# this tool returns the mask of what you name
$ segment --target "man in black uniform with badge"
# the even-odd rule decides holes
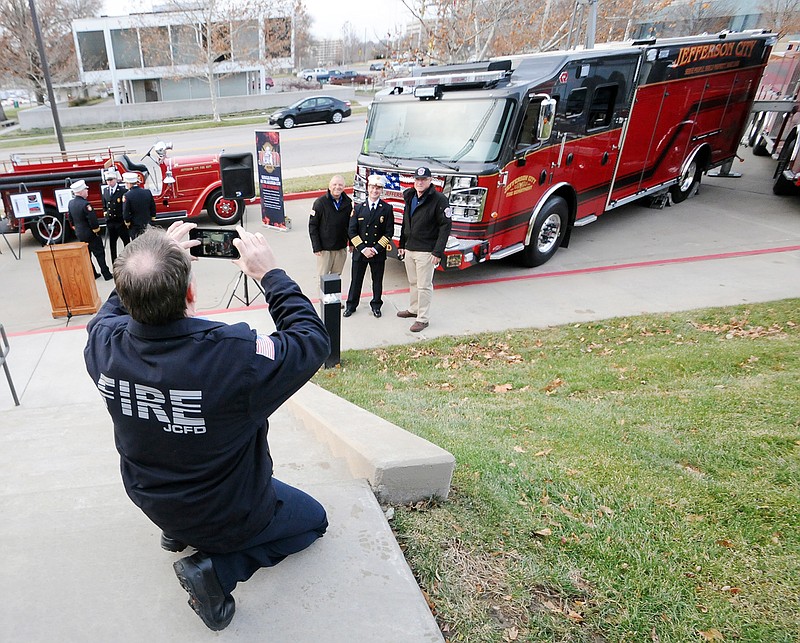
[[[152,226],[123,249],[114,266],[116,288],[87,327],[88,339],[84,352],[86,366],[111,415],[124,486],[129,497],[162,531],[161,546],[176,553],[191,545],[197,552],[172,563],[177,578],[189,595],[189,604],[211,630],[223,630],[230,622],[236,609],[231,591],[261,568],[276,565],[289,555],[305,549],[325,533],[328,524],[325,509],[308,494],[273,478],[273,465],[268,442],[268,417],[310,379],[330,353],[328,333],[310,301],[279,266],[264,236],[238,228],[239,238],[232,240],[241,257],[233,262],[243,273],[261,284],[276,331],[262,335],[243,322],[232,325],[195,316],[197,296],[188,249],[201,241],[185,239],[195,223],[175,222],[167,231]]]
[[[106,218],[106,227],[112,265],[117,256],[117,240],[122,239],[123,246],[127,246],[130,241],[130,236],[128,230],[123,221],[123,197],[128,190],[118,182],[118,175],[116,169],[112,167],[105,172],[105,177],[107,184],[102,190],[103,206]]]
[[[99,235],[100,228],[95,211],[87,199],[88,195],[88,187],[82,179],[71,184],[71,189],[74,196],[68,205],[68,214],[75,231],[77,239],[88,244],[88,250],[94,257],[101,272],[94,271],[95,280],[101,276],[107,281],[112,279],[112,275],[106,263],[103,243]]]
[[[367,182],[368,200],[357,206],[350,220],[348,231],[353,248],[351,282],[343,317],[349,317],[354,313],[359,303],[364,278],[368,264],[371,272],[373,295],[370,305],[373,315],[377,318],[381,318],[382,288],[387,250],[392,247],[391,239],[394,231],[394,215],[392,206],[380,199],[384,185],[384,177],[372,173]]]
[[[135,239],[155,220],[156,212],[156,206],[151,190],[138,186],[139,176],[134,172],[127,172],[122,175],[127,191],[123,198],[123,219],[130,232],[130,238]]]

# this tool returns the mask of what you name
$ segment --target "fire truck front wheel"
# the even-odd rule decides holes
[[[68,233],[63,214],[58,213],[53,207],[45,206],[45,214],[30,225],[31,232],[36,240],[43,246],[50,244],[57,244],[62,243],[67,240]]]
[[[546,263],[555,253],[563,241],[567,228],[569,216],[569,206],[563,197],[555,196],[548,200],[537,216],[532,229],[529,243],[525,245],[521,256],[522,264],[526,267],[535,267]]]
[[[244,201],[240,200],[227,199],[222,196],[222,191],[218,189],[211,193],[206,202],[206,209],[209,216],[214,222],[221,226],[232,225],[238,223],[242,217],[245,207]]]

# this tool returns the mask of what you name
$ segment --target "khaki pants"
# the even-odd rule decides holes
[[[416,315],[418,322],[429,323],[429,312],[433,291],[433,278],[435,267],[431,261],[432,256],[430,252],[414,251],[406,250],[404,262],[410,289],[410,302],[408,310]]]
[[[317,257],[317,266],[318,276],[330,274],[336,274],[341,275],[345,262],[348,250],[344,249],[331,251],[323,250]]]

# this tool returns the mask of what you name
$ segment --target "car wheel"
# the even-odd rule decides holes
[[[332,114],[331,121],[332,122],[337,124],[342,122],[343,116],[341,112],[337,111],[336,111]]]
[[[294,119],[291,117],[285,117],[281,123],[281,127],[286,129],[290,129],[294,127],[295,123]]]
[[[678,183],[669,188],[674,203],[679,203],[684,201],[692,194],[699,184],[701,179],[702,170],[695,156],[687,166],[680,177]]]
[[[305,80],[310,82],[311,81],[313,80],[313,76],[310,75],[305,77]]]
[[[69,235],[68,227],[65,223],[65,217],[54,208],[47,206],[45,208],[45,214],[30,224],[30,229],[33,236],[42,246],[50,244],[58,244],[63,243],[68,239]]]
[[[566,233],[569,215],[569,208],[564,198],[557,196],[549,199],[537,216],[530,238],[530,242],[523,248],[521,260],[524,267],[534,267],[544,264],[553,256],[560,246]]]
[[[221,189],[217,189],[210,194],[206,202],[206,210],[210,218],[219,225],[223,226],[237,224],[241,219],[245,208],[245,204],[243,200],[227,199],[223,197]]]

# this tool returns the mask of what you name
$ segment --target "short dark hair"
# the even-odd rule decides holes
[[[113,265],[113,272],[117,292],[123,305],[134,320],[145,324],[160,325],[186,317],[186,296],[191,276],[191,260],[186,251],[167,235],[162,228],[150,227],[125,247]]]

